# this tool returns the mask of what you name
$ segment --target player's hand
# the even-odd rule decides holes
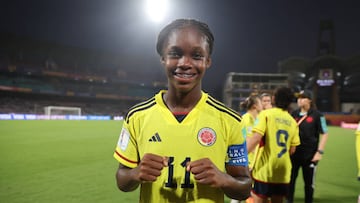
[[[198,183],[205,184],[209,185],[213,187],[222,187],[224,184],[225,177],[226,175],[222,172],[213,164],[211,160],[207,158],[203,158],[195,161],[189,162],[187,165],[187,171],[190,171],[194,176],[194,178]]]
[[[161,174],[162,169],[168,165],[168,158],[166,157],[161,156],[153,154],[148,153],[143,156],[143,157],[135,171],[136,176],[139,181],[144,182],[152,182],[156,180],[158,176],[162,175]]]
[[[315,162],[315,163],[321,160],[322,159],[322,155],[318,152],[316,152],[313,157],[311,161],[311,162]]]

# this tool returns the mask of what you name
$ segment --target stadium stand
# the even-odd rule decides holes
[[[43,107],[52,105],[65,106],[77,106],[82,108],[83,114],[96,115],[113,115],[111,116],[123,115],[126,110],[133,105],[150,97],[156,92],[165,87],[165,83],[157,81],[145,82],[146,76],[123,69],[117,56],[107,53],[96,52],[91,50],[77,48],[59,45],[7,34],[0,34],[0,71],[0,113],[32,113],[36,114],[43,113]]]

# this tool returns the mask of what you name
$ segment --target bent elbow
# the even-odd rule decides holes
[[[134,190],[134,189],[129,188],[120,186],[118,184],[118,189],[123,192],[130,192]]]
[[[139,185],[139,183],[135,181],[125,181],[125,182],[120,179],[122,178],[116,177],[117,186],[120,191],[125,192],[130,192],[136,190]]]

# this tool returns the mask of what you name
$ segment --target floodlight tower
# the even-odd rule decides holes
[[[318,39],[318,43],[317,54],[318,56],[327,55],[335,55],[335,42],[334,25],[332,20],[324,20],[320,21],[320,27]]]
[[[311,68],[310,69],[310,76],[313,80],[312,87],[315,97],[313,98],[318,108],[322,111],[332,112],[340,110],[339,88],[341,81],[342,70],[344,66],[343,62],[340,58],[335,55],[335,44],[334,25],[332,20],[322,20],[320,24],[317,53],[318,57],[314,60]]]

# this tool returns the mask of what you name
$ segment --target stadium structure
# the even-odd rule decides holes
[[[50,106],[69,107],[65,112],[69,112],[73,108],[80,108],[82,113],[88,115],[108,115],[113,116],[124,115],[131,106],[152,96],[155,92],[165,88],[165,83],[156,81],[144,82],[144,78],[147,78],[146,74],[134,71],[124,68],[121,62],[121,58],[117,54],[96,51],[82,48],[66,46],[3,33],[0,38],[0,113],[9,113],[46,114],[46,107]]]
[[[235,109],[239,109],[239,103],[251,94],[255,94],[263,92],[272,92],[277,86],[288,86],[292,88],[295,93],[305,89],[312,91],[314,96],[313,100],[320,111],[327,112],[343,112],[360,115],[360,78],[360,55],[355,55],[345,58],[336,55],[335,48],[334,26],[332,20],[325,20],[320,22],[320,26],[318,42],[317,57],[310,59],[295,56],[282,60],[278,62],[278,72],[273,74],[267,73],[229,73],[224,84],[223,98],[225,103]]]
[[[239,73],[231,72],[227,74],[224,86],[223,93],[223,99],[225,104],[235,110],[240,111],[240,107],[239,104],[246,99],[249,95],[254,94],[259,95],[263,93],[267,93],[272,94],[273,90],[278,87],[285,86],[289,86],[288,74],[280,73]]]
[[[341,57],[336,55],[334,25],[331,20],[325,20],[320,22],[320,26],[318,40],[317,57],[311,59],[307,59],[303,57],[290,57],[279,62],[278,64],[279,72],[288,73],[291,86],[296,90],[303,89],[310,89],[314,94],[314,100],[317,106],[321,111],[328,112],[347,112],[360,114],[360,97],[358,96],[360,93],[360,54],[347,57]]]
[[[72,109],[75,114],[80,114],[72,108],[80,108],[83,115],[108,115],[113,116],[124,115],[128,108],[152,96],[161,89],[166,89],[166,81],[144,80],[149,78],[147,73],[125,67],[122,63],[122,58],[117,54],[97,51],[81,48],[62,45],[4,33],[0,33],[0,113],[17,113],[46,114],[46,107],[70,107],[63,112],[68,112]],[[332,21],[321,21],[317,57],[310,59],[302,57],[292,57],[278,61],[278,73],[240,73],[232,72],[227,74],[223,91],[223,102],[234,109],[239,111],[239,103],[252,93],[272,92],[277,86],[289,86],[296,92],[307,88],[314,92],[314,101],[320,110],[324,112],[346,112],[360,115],[360,75],[358,71],[360,67],[360,55],[356,55],[345,58],[336,55]],[[59,108],[54,112],[60,112]]]

